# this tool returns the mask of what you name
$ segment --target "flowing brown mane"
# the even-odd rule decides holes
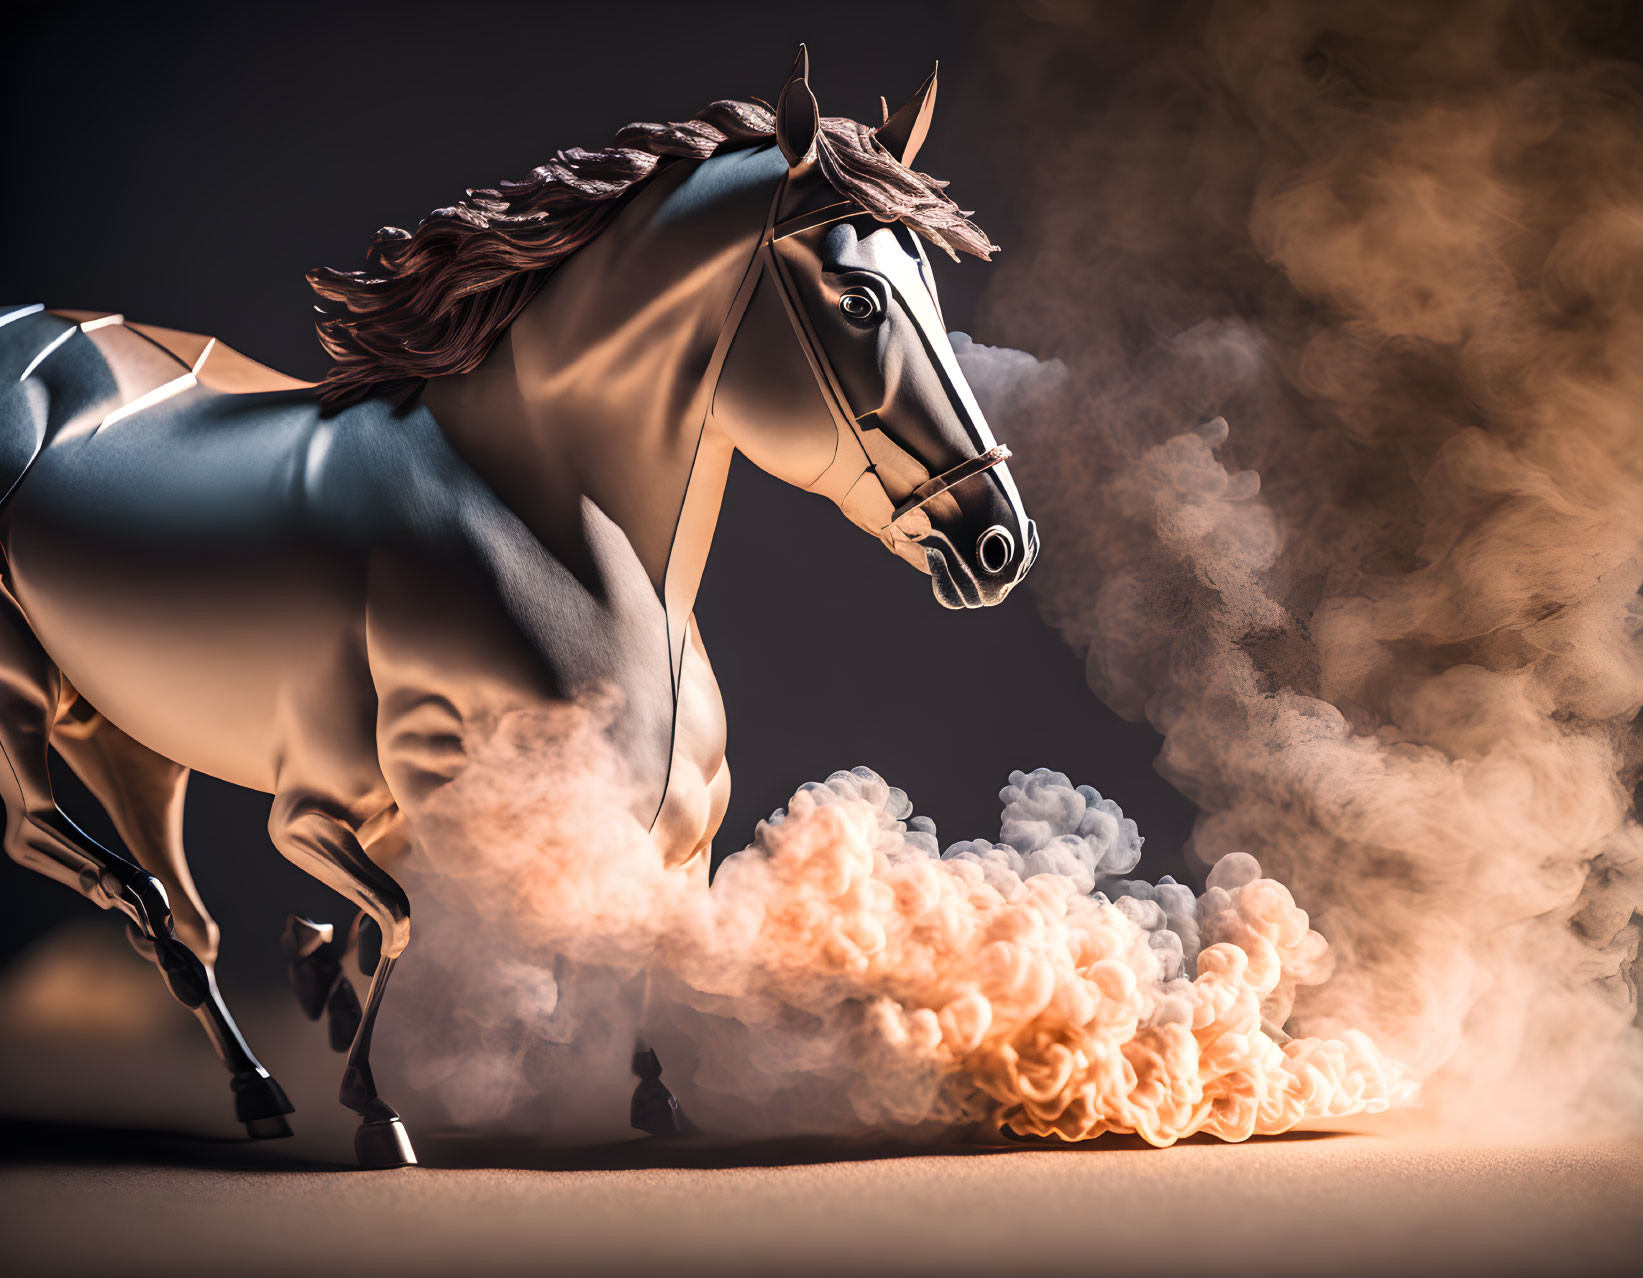
[[[306,278],[323,301],[317,327],[321,343],[335,362],[320,388],[321,399],[332,409],[377,394],[407,402],[430,377],[470,371],[478,366],[557,264],[598,235],[636,191],[674,159],[704,159],[718,152],[765,142],[774,136],[774,114],[762,102],[718,101],[682,124],[628,124],[605,150],[565,150],[518,182],[502,182],[497,189],[472,191],[458,205],[433,211],[413,233],[387,226],[373,236],[362,272],[315,268]],[[902,221],[952,257],[958,249],[986,259],[995,246],[944,193],[945,183],[904,167],[857,120],[823,118],[817,146],[821,171],[834,188],[883,222]]]

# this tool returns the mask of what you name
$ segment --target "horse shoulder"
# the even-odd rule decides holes
[[[378,743],[383,770],[398,801],[413,812],[482,759],[495,759],[494,744],[525,719],[545,726],[587,722],[586,710],[597,720],[614,758],[625,761],[639,782],[633,808],[648,821],[660,801],[673,713],[663,608],[630,546],[612,522],[592,506],[582,513],[589,562],[573,573],[446,444],[430,414],[413,412],[390,424],[395,434],[370,441],[367,427],[347,469],[359,479],[358,496],[366,505],[391,506],[394,529],[375,537],[367,583],[366,650],[379,701]]]

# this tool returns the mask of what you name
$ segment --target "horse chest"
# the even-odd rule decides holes
[[[543,748],[543,760],[593,725],[600,739],[589,748],[566,746],[569,767],[606,767],[668,864],[683,864],[706,848],[723,814],[728,791],[723,708],[710,666],[691,620],[676,686],[669,657],[670,628],[664,608],[625,531],[589,498],[582,498],[572,543],[562,546],[523,524],[492,489],[445,450],[437,431],[423,439],[426,455],[409,480],[394,478],[393,494],[415,491],[442,513],[404,549],[381,547],[373,558],[369,607],[370,661],[382,708],[381,747],[385,774],[401,805],[413,811],[462,772],[495,762],[486,742],[502,734],[523,732]]]
[[[683,662],[676,708],[668,786],[652,832],[668,866],[679,866],[705,855],[722,820],[730,793],[730,780],[725,758],[726,726],[722,699],[711,666],[692,622]]]

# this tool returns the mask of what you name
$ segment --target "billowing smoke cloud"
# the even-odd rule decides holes
[[[608,706],[505,717],[475,767],[449,785],[404,876],[418,903],[415,938],[398,973],[381,1049],[445,1122],[580,1137],[625,1135],[635,1032],[660,1045],[668,1079],[694,1120],[717,1136],[933,1134],[963,1129],[1073,1138],[1131,1130],[1160,1145],[1201,1130],[1235,1140],[1317,1119],[1383,1109],[1404,1095],[1400,1072],[1354,1030],[1292,1040],[1280,1030],[1298,990],[1329,975],[1329,949],[1291,897],[1246,855],[1224,858],[1201,896],[1180,884],[1131,882],[1142,839],[1114,802],[1053,772],[1014,773],[1003,793],[1001,840],[941,843],[904,794],[864,768],[803,787],[713,879],[665,871],[629,801],[601,729]]]
[[[1600,56],[1609,31],[1560,5],[1288,4],[1117,8],[1040,0],[1001,16],[987,38],[1002,71],[992,93],[1025,226],[998,267],[986,328],[1054,359],[959,341],[966,371],[1005,439],[1046,548],[1030,582],[1043,612],[1086,657],[1095,693],[1165,735],[1159,767],[1201,810],[1191,849],[1208,869],[1207,890],[1134,880],[1140,839],[1114,803],[1051,772],[1011,776],[998,840],[942,844],[899,791],[859,769],[801,789],[715,879],[663,874],[602,745],[599,706],[499,724],[484,767],[458,782],[406,877],[418,901],[417,936],[396,984],[382,1044],[446,1119],[581,1134],[625,1130],[629,1046],[642,1024],[691,1114],[717,1133],[997,1130],[1076,1137],[1132,1129],[1161,1144],[1198,1129],[1235,1137],[1401,1102],[1420,1079],[1427,1117],[1499,1131],[1635,1119],[1642,1062],[1633,991],[1643,855],[1631,795],[1639,774],[1643,557],[1643,94],[1636,65]]]
[[[1030,581],[1044,615],[1087,657],[1091,687],[1115,709],[1164,733],[1160,768],[1201,810],[1190,850],[1211,867],[1250,853],[1289,888],[1337,953],[1333,979],[1300,993],[1289,1028],[1304,1035],[1356,1024],[1421,1077],[1430,1114],[1496,1129],[1637,1118],[1643,1060],[1634,993],[1643,846],[1634,811],[1643,692],[1643,74],[1611,53],[1629,36],[1610,6],[1301,2],[1133,9],[1041,1],[1000,16],[989,35],[1026,231],[999,265],[985,325],[1060,362],[973,346],[963,352],[967,372],[1004,439],[1047,548]]]

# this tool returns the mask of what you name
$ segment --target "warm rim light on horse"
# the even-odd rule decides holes
[[[368,1165],[415,1161],[404,1126],[376,1093],[368,1059],[373,1025],[396,960],[410,942],[409,900],[391,872],[398,857],[437,838],[439,798],[453,780],[486,772],[484,745],[507,716],[598,703],[612,756],[627,768],[619,817],[666,865],[700,877],[728,799],[724,712],[692,613],[732,453],[837,504],[850,520],[925,573],[949,608],[998,603],[1032,566],[1037,535],[952,352],[922,242],[986,257],[992,246],[935,182],[909,167],[930,125],[935,78],[877,128],[819,115],[803,51],[775,106],[723,101],[683,124],[629,126],[606,151],[564,151],[529,177],[432,214],[415,232],[379,232],[362,272],[315,271],[310,278],[327,305],[319,331],[337,366],[319,389],[262,368],[215,340],[93,313],[0,307],[0,482],[5,588],[0,594],[1,747],[7,854],[129,917],[136,942],[202,1022],[234,1078],[237,1113],[253,1135],[283,1135],[291,1104],[244,1044],[215,984],[216,929],[188,874],[177,816],[191,769],[272,794],[269,835],[281,854],[345,896],[381,929],[383,954],[360,1001],[340,968],[357,930],[293,920],[285,938],[302,1004],[349,1052],[341,1099],[362,1117],[355,1148]],[[49,744],[113,814],[140,866],[90,840],[58,811],[46,769]],[[634,1125],[655,1132],[678,1122],[653,1054],[638,1052]]]

